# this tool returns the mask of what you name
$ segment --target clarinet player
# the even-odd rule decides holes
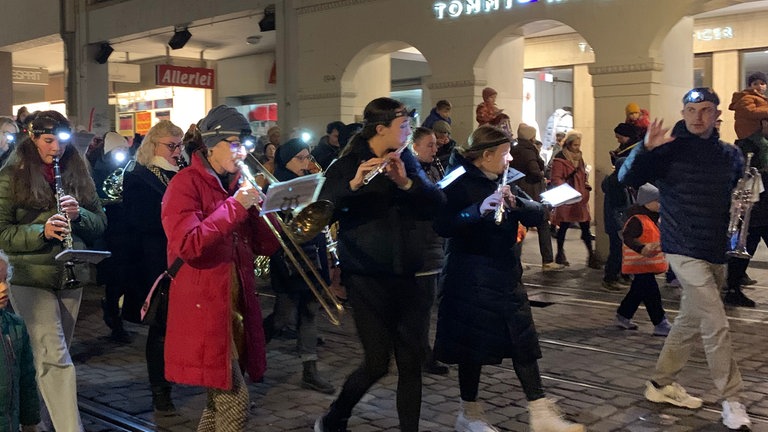
[[[75,147],[69,144],[70,123],[63,115],[55,111],[42,111],[31,122],[30,135],[23,140],[0,172],[0,248],[6,251],[15,270],[10,295],[12,306],[27,323],[34,357],[38,386],[54,428],[60,431],[83,431],[78,409],[75,370],[69,351],[82,297],[82,287],[88,279],[88,270],[83,266],[76,266],[76,278],[80,284],[68,284],[64,265],[53,260],[69,239],[75,249],[84,249],[105,232],[106,218],[85,162]],[[54,165],[57,160],[61,171],[61,188],[64,193],[56,203]]]

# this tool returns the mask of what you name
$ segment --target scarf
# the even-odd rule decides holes
[[[562,152],[566,159],[571,162],[576,169],[578,169],[582,158],[582,151],[574,152],[570,150],[563,146]]]
[[[166,171],[178,172],[179,169],[177,165],[171,163],[167,160],[161,156],[153,156],[152,160],[151,160],[150,164]]]

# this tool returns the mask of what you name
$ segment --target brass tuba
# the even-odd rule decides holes
[[[760,198],[760,193],[764,190],[761,175],[757,169],[750,166],[751,160],[754,154],[750,152],[746,156],[745,170],[743,176],[739,180],[732,193],[732,199],[730,209],[730,218],[728,228],[728,235],[730,243],[730,248],[726,254],[731,257],[746,259],[750,259],[751,255],[746,251],[746,244],[749,228],[751,210],[755,202],[758,202]]]

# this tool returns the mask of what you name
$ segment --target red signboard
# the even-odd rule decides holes
[[[170,86],[189,87],[210,89],[214,89],[214,81],[215,75],[213,69],[187,67],[168,65],[157,65],[156,70],[156,84],[162,86]]]

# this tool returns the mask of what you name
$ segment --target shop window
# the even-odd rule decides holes
[[[419,126],[425,117],[430,112],[422,112],[422,89],[411,89],[409,90],[394,90],[390,92],[390,97],[401,102],[409,109],[416,109],[417,111],[413,122]]]
[[[746,51],[741,53],[741,59],[740,63],[741,67],[740,74],[740,88],[747,88],[746,79],[748,75],[754,72],[761,72],[768,73],[768,48],[764,48],[754,51]]]
[[[694,75],[693,79],[694,87],[712,87],[712,58],[711,54],[704,54],[702,55],[696,55],[694,58],[693,71]]]

